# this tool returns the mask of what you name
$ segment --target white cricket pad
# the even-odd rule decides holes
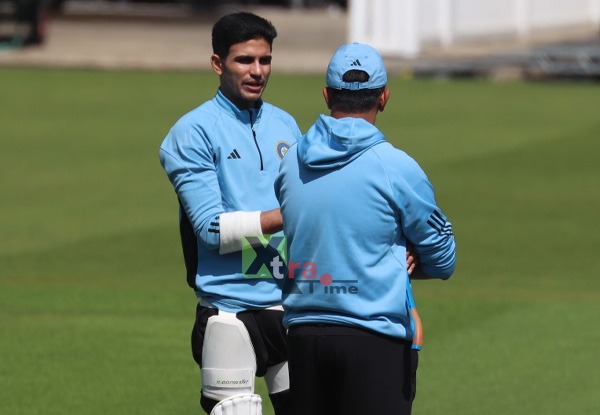
[[[218,403],[211,412],[210,415],[262,415],[262,401],[260,396],[255,394],[242,394],[238,395],[232,396]]]
[[[236,318],[235,314],[224,312],[220,310],[218,315],[209,318],[207,324],[203,346],[202,359],[202,394],[209,398],[220,401],[235,395],[244,394],[254,394],[256,367],[256,359],[255,354],[248,331],[242,322]]]

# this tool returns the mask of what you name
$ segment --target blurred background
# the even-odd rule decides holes
[[[256,11],[273,21],[280,33],[275,45],[277,70],[297,73],[322,72],[328,59],[337,46],[348,41],[359,41],[372,44],[383,53],[391,71],[419,76],[479,76],[509,78],[552,76],[597,78],[600,74],[600,0],[557,0],[550,2],[542,0],[296,0],[0,0],[0,65],[32,65],[113,68],[208,69],[211,24],[221,15],[229,11],[242,9]]]

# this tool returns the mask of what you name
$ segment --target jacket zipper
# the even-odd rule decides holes
[[[260,161],[260,170],[263,171],[264,169],[262,153],[259,146],[256,135],[253,117],[252,116],[252,111],[248,110],[250,118],[251,128],[252,133],[255,145],[257,149],[259,155]]]

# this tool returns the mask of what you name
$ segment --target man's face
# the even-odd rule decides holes
[[[223,94],[241,109],[252,108],[256,101],[260,99],[266,87],[271,70],[271,47],[265,39],[254,39],[248,41],[232,45],[227,58],[223,60],[217,55],[212,55],[211,62],[213,69],[220,77],[220,88]]]

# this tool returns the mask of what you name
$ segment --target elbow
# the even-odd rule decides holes
[[[435,278],[445,280],[449,279],[454,274],[456,263],[456,256],[454,244],[452,244],[451,248],[446,251],[443,255],[438,255],[434,258],[430,258],[430,260],[425,260],[422,256],[420,265],[423,273],[431,278]]]
[[[452,265],[444,268],[444,269],[441,270],[439,278],[443,280],[448,280],[453,274],[455,269],[455,265],[453,262]]]
[[[433,266],[421,263],[420,266],[421,272],[428,277],[438,279],[445,280],[449,279],[452,275],[454,271],[454,264],[443,265],[439,264]]]
[[[443,261],[440,267],[440,277],[442,280],[446,280],[450,278],[453,274],[455,270],[456,262],[456,255],[455,251],[454,244],[452,250],[448,252]]]

